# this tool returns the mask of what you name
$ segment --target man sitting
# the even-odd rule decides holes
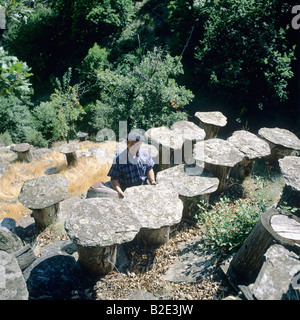
[[[133,186],[142,185],[148,183],[154,185],[156,184],[155,180],[154,169],[153,171],[154,164],[153,160],[147,152],[143,150],[140,150],[140,147],[144,139],[143,139],[142,135],[136,132],[130,132],[127,137],[127,148],[116,156],[108,174],[111,178],[111,184],[118,193],[120,197],[124,197],[124,192],[126,188]]]

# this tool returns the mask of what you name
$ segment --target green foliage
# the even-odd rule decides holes
[[[35,0],[29,1],[24,1],[11,0],[7,1],[3,0],[0,0],[0,6],[4,7],[6,16],[6,20],[7,18],[9,24],[11,22],[9,21],[14,21],[18,23],[27,21],[27,15],[32,12],[32,9],[28,7],[29,4]]]
[[[243,98],[242,102],[248,105],[254,105],[262,107],[264,103],[272,101],[281,101],[287,99],[287,90],[288,80],[292,78],[291,63],[294,56],[294,48],[287,48],[287,28],[280,25],[280,19],[290,8],[283,1],[277,0],[240,0],[236,1],[230,0],[216,1],[207,1],[200,12],[205,18],[204,33],[197,51],[196,57],[199,61],[199,72],[206,74],[210,87],[214,90],[222,90],[238,98]]]
[[[50,102],[43,102],[34,110],[34,114],[37,120],[37,126],[48,139],[54,140],[65,139],[69,142],[70,134],[70,130],[74,129],[75,123],[85,112],[80,104],[78,94],[79,87],[70,85],[72,73],[72,69],[70,67],[63,77],[62,80],[56,79],[56,83],[57,87],[50,97]]]
[[[32,112],[35,118],[35,121],[36,127],[43,135],[47,141],[55,141],[59,139],[60,137],[56,135],[56,130],[54,129],[56,125],[57,117],[56,111],[52,106],[50,102],[42,102],[34,108]]]
[[[286,203],[288,202],[283,202],[283,204],[281,204],[279,208],[282,210],[287,211],[291,213],[294,213],[298,211],[299,209],[300,208],[290,206]]]
[[[88,51],[88,55],[83,59],[82,64],[81,72],[86,75],[87,79],[91,79],[90,72],[99,72],[103,70],[107,67],[108,67],[108,53],[106,49],[105,48],[101,48],[96,42],[93,47]]]
[[[0,144],[2,143],[6,146],[8,146],[12,144],[13,142],[10,135],[8,131],[3,132],[5,133],[0,134]]]
[[[66,138],[69,143],[69,136],[71,128],[75,129],[74,128],[74,122],[80,119],[80,115],[84,114],[85,112],[80,104],[78,96],[78,86],[70,86],[72,71],[70,67],[64,75],[62,81],[57,80],[56,82],[58,87],[55,91],[50,97],[50,104],[56,111],[57,118],[56,119],[54,129],[54,136],[62,138]]]
[[[9,134],[13,143],[17,143],[26,142],[33,144],[33,145],[42,147],[46,146],[46,142],[41,133],[37,131],[32,114],[29,110],[29,106],[23,101],[15,96],[11,95],[7,97],[0,97],[0,119],[1,125],[0,130],[0,134]]]
[[[261,198],[257,201],[253,202],[249,200],[240,199],[232,202],[227,198],[223,196],[217,204],[210,209],[208,209],[208,205],[203,201],[198,205],[200,210],[196,217],[198,221],[202,223],[205,233],[203,237],[209,247],[222,253],[230,254],[234,249],[238,249],[244,242],[259,219],[260,215],[266,210],[266,202]]]
[[[96,104],[91,108],[94,115],[91,123],[94,128],[98,130],[107,127],[113,129],[117,134],[118,130],[119,121],[127,121],[130,129],[134,128],[147,129],[156,125],[170,125],[179,120],[186,119],[188,115],[183,111],[183,107],[189,103],[193,98],[193,94],[183,86],[179,86],[176,82],[175,77],[183,72],[182,64],[176,57],[172,57],[168,54],[164,54],[162,50],[156,48],[152,52],[148,52],[139,62],[139,57],[128,55],[124,58],[124,64],[118,64],[115,68],[99,70],[95,72],[96,77],[95,84],[98,89],[99,95]]]
[[[11,51],[30,66],[34,75],[33,78],[35,82],[48,80],[49,75],[54,72],[59,60],[58,57],[61,51],[61,47],[63,43],[59,32],[58,19],[57,14],[50,9],[39,4],[35,9],[28,17],[27,23],[14,23],[5,31],[5,42]]]
[[[134,11],[133,1],[129,0],[104,0],[100,2],[98,1],[93,1],[96,3],[91,8],[91,10],[88,14],[86,18],[92,22],[96,24],[104,23],[113,26],[120,27],[124,27],[131,22]]]
[[[24,127],[23,132],[24,130],[24,142],[26,142],[36,147],[45,148],[43,147],[48,147],[48,143],[45,139],[41,132],[36,129],[32,127]]]
[[[286,100],[294,87],[292,68],[295,48],[290,45],[292,36],[288,29],[290,14],[290,6],[282,0],[181,0],[159,1],[113,0],[94,0],[0,1],[6,11],[8,23],[6,30],[2,31],[2,44],[9,53],[0,54],[0,63],[3,68],[0,83],[0,94],[12,94],[20,97],[30,89],[28,64],[33,75],[30,79],[35,89],[34,99],[37,103],[34,109],[35,125],[47,140],[59,139],[67,136],[75,125],[80,125],[80,130],[97,130],[107,127],[117,130],[119,120],[127,120],[131,128],[138,127],[146,129],[154,125],[170,125],[176,121],[188,118],[185,108],[194,96],[186,87],[198,94],[221,93],[221,98],[229,97],[231,103],[241,109],[240,117],[248,111],[256,111],[255,107],[262,109],[267,103],[274,108],[276,102]],[[74,82],[84,81],[90,92],[81,98],[79,86],[68,85],[64,89],[57,87],[54,93],[49,79],[62,76],[69,66],[77,72],[73,74]],[[81,124],[77,121],[83,113],[82,108],[87,112]],[[80,101],[84,108],[79,107],[73,99]],[[157,47],[162,47],[171,54],[164,53]],[[51,101],[40,103],[47,100],[52,92]],[[37,132],[33,140],[39,140]],[[20,60],[11,59],[9,55],[16,57]]]
[[[181,0],[174,0],[169,2],[167,8],[167,20],[169,24],[171,30],[173,34],[173,38],[170,44],[172,48],[172,50],[178,54],[182,51],[185,44],[188,38],[190,33],[195,26],[199,25],[199,19],[201,19],[198,8],[198,3],[205,1]],[[196,37],[198,38],[202,34],[198,34]]]
[[[25,62],[19,61],[17,57],[13,56],[8,56],[8,52],[4,51],[3,47],[0,47],[0,68],[1,72],[0,77],[0,96],[6,96],[12,94],[19,96],[25,95],[30,93],[30,87],[31,85],[28,78],[33,74],[29,73],[30,69]]]

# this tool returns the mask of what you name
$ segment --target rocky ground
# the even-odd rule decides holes
[[[99,280],[94,287],[96,294],[96,299],[134,299],[139,295],[146,297],[166,300],[171,299],[178,300],[176,299],[190,300],[217,299],[223,296],[223,293],[229,289],[226,282],[221,280],[217,265],[213,269],[211,273],[201,280],[197,282],[176,282],[165,280],[164,276],[176,259],[181,251],[182,244],[195,239],[199,239],[202,230],[197,225],[191,226],[186,223],[181,223],[176,229],[168,244],[165,245],[155,251],[146,251],[142,252],[133,247],[130,252],[132,257],[130,266],[126,273],[114,272]]]
[[[176,260],[181,252],[184,245],[189,242],[194,241],[199,241],[202,233],[201,226],[195,223],[182,222],[172,229],[170,240],[167,244],[155,250],[139,249],[135,245],[134,241],[126,247],[120,259],[125,256],[124,261],[119,261],[115,270],[105,276],[96,278],[87,275],[79,287],[72,291],[70,299],[99,300],[135,300],[140,299],[145,300],[149,299],[154,300],[158,299],[167,300],[206,300],[221,299],[232,293],[232,289],[220,270],[219,265],[221,261],[218,257],[204,277],[196,282],[184,281],[170,281],[165,279],[166,273]],[[65,233],[57,230],[51,229],[45,231],[35,238],[34,246],[42,248],[55,241],[68,239]]]
[[[202,231],[200,225],[193,223],[182,222],[171,230],[170,241],[165,245],[156,250],[141,250],[136,247],[134,241],[125,249],[126,253],[121,257],[114,271],[103,277],[96,278],[87,275],[76,289],[71,292],[69,299],[105,300],[128,299],[161,299],[168,300],[185,299],[190,300],[213,299],[218,299],[224,297],[231,289],[225,278],[220,277],[219,259],[216,259],[207,273],[202,277],[196,279],[186,279],[183,281],[172,281],[166,279],[166,274],[170,268],[178,258],[184,247],[190,241],[199,241],[202,235]],[[23,213],[18,208],[17,225],[22,225],[20,235],[24,242],[30,244],[33,248],[37,257],[41,256],[45,247],[63,240],[69,240],[66,234],[62,224],[57,224],[47,229],[39,235],[35,234],[33,220],[30,216],[31,211],[25,208]],[[11,153],[3,153],[4,156],[11,156]],[[123,257],[126,262],[122,261]]]

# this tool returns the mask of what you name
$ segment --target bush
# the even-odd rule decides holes
[[[56,112],[56,111],[52,106],[50,102],[41,102],[40,104],[36,106],[33,110],[33,114],[35,118],[36,126],[37,129],[42,133],[46,140],[50,141],[51,140],[55,140],[59,138],[54,136],[54,132],[55,122],[57,117]]]
[[[187,90],[184,86],[179,86],[176,81],[176,76],[183,73],[182,65],[178,57],[173,57],[165,53],[160,49],[156,48],[154,50],[141,57],[129,55],[124,58],[124,64],[118,64],[115,68],[109,69],[95,70],[96,79],[95,86],[98,90],[98,96],[97,101],[92,108],[93,116],[91,123],[92,127],[97,130],[107,127],[118,133],[119,121],[127,121],[129,130],[134,128],[138,128],[146,130],[154,126],[171,125],[175,122],[180,120],[187,119],[187,114],[183,109],[194,97],[191,91]]]
[[[46,8],[39,4],[35,10],[30,14],[26,23],[22,23],[14,22],[5,32],[5,38],[4,40],[10,51],[20,59],[27,62],[31,69],[34,75],[32,80],[35,84],[39,80],[46,80],[52,72],[53,74],[59,61],[59,55],[61,51],[60,47],[61,41],[57,40],[58,34],[58,21],[57,16],[50,8]]]
[[[10,135],[8,131],[6,131],[2,134],[0,134],[0,147],[3,143],[6,146],[8,146],[12,144],[13,142]]]
[[[48,147],[48,143],[43,136],[42,133],[33,128],[25,127],[24,130],[24,136],[25,136],[24,140],[28,143],[36,147],[45,148],[43,147]]]
[[[41,133],[37,130],[35,122],[33,117],[30,111],[27,103],[16,97],[11,95],[7,97],[0,97],[0,123],[1,121],[0,133],[7,137],[7,142],[12,143],[10,142],[17,143],[27,142],[37,147],[43,147],[47,144]]]
[[[79,85],[70,86],[72,71],[70,67],[61,79],[63,80],[56,79],[56,88],[50,97],[50,101],[46,102],[42,102],[32,111],[36,119],[36,126],[48,140],[55,141],[61,139],[65,139],[69,142],[71,130],[75,131],[75,122],[81,119],[80,115],[85,113],[79,101],[78,90],[79,92]]]
[[[203,8],[199,11],[205,20],[203,37],[196,49],[196,57],[198,61],[199,73],[207,76],[209,86],[214,93],[220,91],[231,95],[235,100],[240,99],[239,103],[249,106],[262,108],[265,103],[284,101],[288,98],[288,81],[293,77],[292,64],[294,57],[294,48],[289,47],[287,36],[287,28],[282,22],[283,17],[290,11],[290,7],[284,1],[272,0],[265,1],[259,0],[254,1],[240,0],[235,1],[229,0],[222,1],[207,1]]]
[[[203,202],[199,203],[200,212],[196,215],[196,219],[203,224],[203,227],[205,231],[203,238],[209,247],[221,253],[229,254],[236,249],[238,249],[244,242],[253,228],[259,220],[261,214],[266,210],[266,206],[265,201],[261,198],[258,202],[253,202],[249,200],[241,199],[231,202],[228,198],[224,197],[214,206],[208,210],[207,204]]]
[[[0,96],[6,96],[12,94],[19,96],[28,95],[32,92],[30,88],[31,85],[28,78],[33,74],[29,73],[30,69],[26,63],[18,60],[18,58],[14,56],[9,56],[7,52],[0,46]]]

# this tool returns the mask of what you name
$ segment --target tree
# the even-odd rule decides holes
[[[30,69],[25,62],[19,61],[17,57],[13,56],[9,56],[7,52],[0,46],[0,72],[1,70],[0,79],[0,96],[5,96],[13,94],[17,96],[28,95],[30,92],[30,86],[29,77],[33,74],[29,73]]]
[[[214,0],[212,1],[201,1],[205,4],[199,12],[205,17],[204,33],[197,48],[198,70],[199,74],[206,75],[209,87],[215,92],[226,92],[238,102],[247,107],[262,107],[267,103],[286,100],[288,96],[288,80],[292,78],[291,63],[294,57],[294,48],[289,47],[286,37],[287,26],[282,23],[282,18],[291,8],[282,0],[226,0],[222,1]]]
[[[76,121],[81,119],[81,115],[86,114],[79,102],[80,86],[77,84],[73,86],[70,85],[72,74],[72,70],[70,67],[60,81],[57,77],[56,79],[56,87],[54,91],[50,96],[50,101],[42,102],[34,108],[33,112],[37,129],[41,131],[44,137],[51,142],[62,139],[66,139],[68,143],[71,135],[71,130],[75,132],[75,127]]]
[[[56,113],[56,118],[54,124],[54,136],[67,139],[67,142],[69,142],[71,129],[75,130],[74,124],[76,120],[80,119],[80,115],[85,114],[85,112],[80,104],[78,97],[79,95],[79,87],[70,85],[72,70],[70,67],[67,72],[63,75],[62,81],[56,79],[57,87],[54,92],[50,97],[50,103],[51,107],[55,109]]]
[[[5,32],[4,43],[14,55],[27,62],[32,69],[34,74],[33,81],[35,85],[43,88],[48,86],[50,76],[61,77],[67,68],[70,66],[75,70],[82,60],[93,43],[98,42],[108,44],[112,42],[111,38],[116,37],[131,22],[135,12],[132,0],[94,0],[90,1],[80,0],[51,0],[47,1],[40,1],[34,5],[34,9],[26,15],[27,19],[26,23],[20,23],[17,21],[12,21]]]
[[[32,12],[32,10],[29,6],[31,1],[25,1],[9,0],[11,1],[0,0],[0,6],[4,8],[6,17],[8,20],[8,24],[12,21],[18,22],[18,23],[27,21],[27,15]]]
[[[41,147],[45,147],[47,145],[46,141],[38,130],[35,123],[34,118],[29,109],[28,103],[13,95],[9,95],[7,96],[0,96],[0,120],[1,124],[0,129],[0,134],[8,133],[11,138],[13,143],[27,142],[35,146]]]
[[[165,53],[160,49],[156,48],[141,57],[136,56],[129,54],[124,57],[123,64],[119,63],[117,66],[109,68],[101,68],[93,71],[95,76],[95,85],[98,89],[98,95],[97,102],[93,105],[91,109],[93,113],[91,124],[96,130],[106,127],[112,129],[117,133],[118,129],[119,121],[127,121],[129,129],[138,128],[146,130],[150,127],[164,125],[170,126],[175,122],[179,120],[187,119],[187,114],[183,108],[193,99],[193,94],[183,86],[179,86],[175,80],[177,75],[183,73],[182,65],[179,59],[175,57],[171,57],[169,53]]]
[[[19,61],[17,57],[8,55],[6,51],[0,46],[0,124],[0,134],[8,133],[14,143],[25,142],[25,141],[37,146],[45,146],[46,142],[43,138],[40,132],[36,130],[34,121],[30,109],[30,94],[32,93],[31,84],[28,78],[33,74],[29,73],[30,69],[25,62]]]

